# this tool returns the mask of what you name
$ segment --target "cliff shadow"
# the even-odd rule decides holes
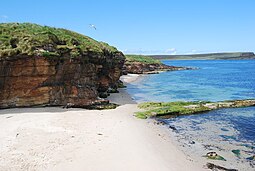
[[[23,107],[21,108],[14,108],[4,109],[0,109],[0,115],[15,114],[20,114],[29,113],[27,114],[35,113],[33,114],[39,113],[43,113],[47,114],[52,113],[63,113],[73,111],[83,111],[88,109],[78,108],[68,108],[68,109],[61,107]]]

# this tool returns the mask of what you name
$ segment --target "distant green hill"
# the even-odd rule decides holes
[[[146,64],[161,64],[160,60],[155,59],[151,57],[142,55],[125,55],[126,59],[126,64],[136,62],[138,62]]]
[[[162,59],[182,60],[218,60],[225,60],[242,59],[255,59],[255,54],[252,52],[235,52],[233,53],[215,53],[201,54],[183,55],[150,55],[152,58],[161,60]]]
[[[101,42],[96,41],[91,38],[81,34],[68,30],[64,29],[45,26],[29,23],[0,23],[0,57],[20,55],[28,55],[51,56],[61,56],[67,53],[72,57],[82,56],[82,55],[92,51],[96,53],[106,53],[117,52],[116,48],[108,45],[107,43]]]

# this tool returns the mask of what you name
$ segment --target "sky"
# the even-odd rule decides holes
[[[1,0],[0,18],[0,22],[29,22],[44,25],[69,29],[91,37],[99,41],[104,41],[117,48],[126,54],[187,54],[217,52],[233,52],[250,51],[255,52],[255,0],[45,0],[41,1],[31,0]],[[93,29],[90,24],[96,25],[97,30]]]

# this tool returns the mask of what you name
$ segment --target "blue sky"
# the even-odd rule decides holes
[[[152,0],[69,0],[46,0],[42,1],[28,0],[1,0],[0,22],[30,22],[45,25],[64,28],[73,30],[91,37],[97,40],[107,42],[127,54],[182,54],[195,53],[218,52],[241,51],[255,51],[255,0]],[[92,29],[88,24],[96,24],[97,30]]]

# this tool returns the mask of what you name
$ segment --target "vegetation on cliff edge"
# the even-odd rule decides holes
[[[132,63],[134,62],[138,62],[146,64],[161,64],[161,61],[156,59],[153,59],[152,57],[141,55],[125,55],[126,59],[126,64]]]
[[[49,56],[61,56],[64,54],[68,54],[72,57],[82,56],[82,55],[92,51],[98,53],[111,53],[118,52],[116,48],[108,45],[108,44],[103,42],[99,42],[91,38],[75,32],[61,28],[57,28],[28,23],[0,23],[0,57],[20,55],[26,55]]]

